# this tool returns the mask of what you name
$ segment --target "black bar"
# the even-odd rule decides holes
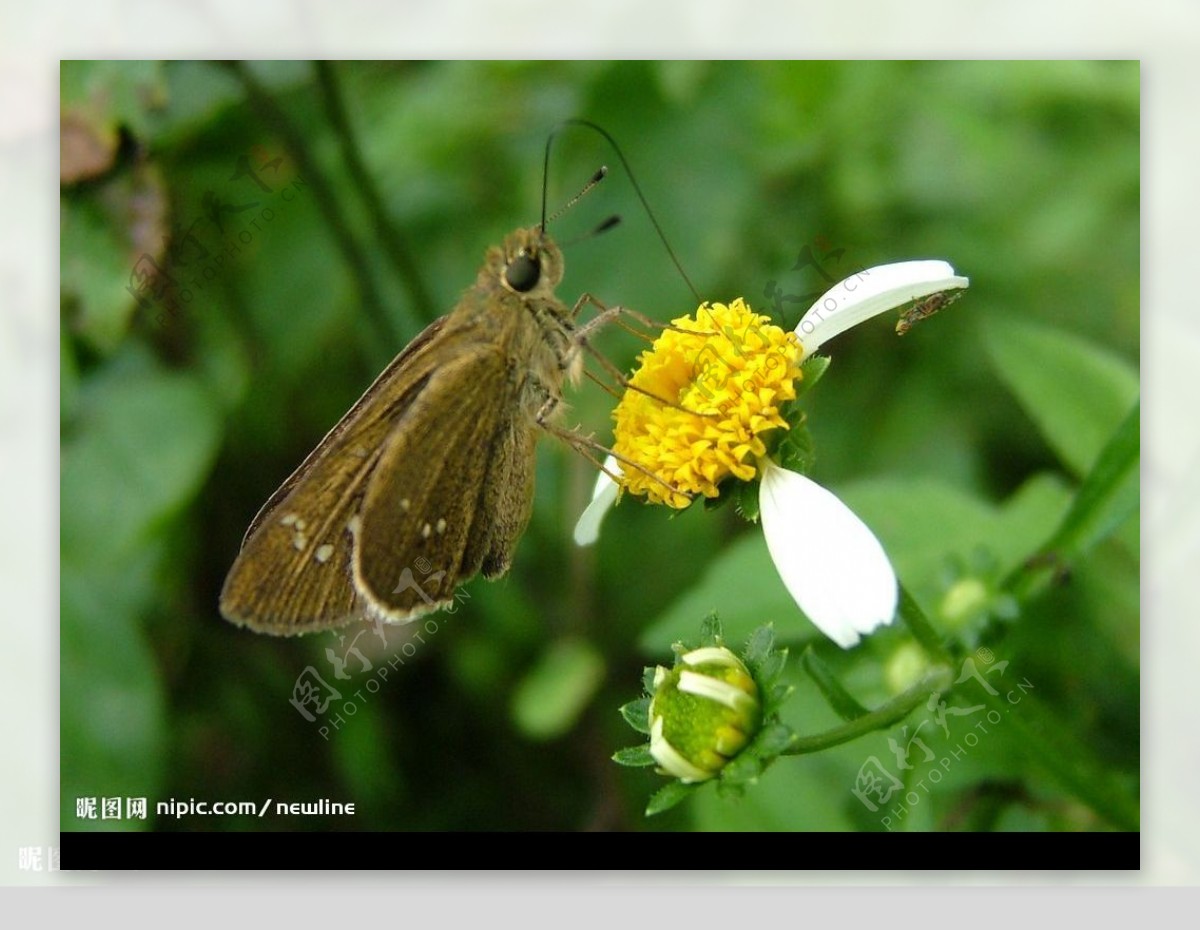
[[[623,868],[662,870],[665,850],[672,869],[744,869],[770,871],[782,869],[806,871],[901,869],[917,874],[933,871],[1032,871],[1079,872],[1140,870],[1140,833],[829,833],[783,836],[771,842],[738,840],[723,854],[721,838],[678,844],[660,834],[617,833],[557,834],[554,842],[523,845],[519,864],[532,870],[573,860],[571,850],[613,853],[604,859]],[[62,832],[61,837],[61,867],[65,870],[191,870],[199,862],[208,870],[337,870],[433,868],[475,869],[513,863],[512,836],[502,833],[472,833],[466,842],[450,844],[455,862],[437,862],[437,847],[411,839],[411,834],[391,834],[383,847],[369,841],[380,834],[349,833],[97,832]],[[384,862],[377,853],[380,848],[394,850],[394,859]]]

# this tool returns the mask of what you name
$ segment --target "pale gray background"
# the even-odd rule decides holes
[[[911,862],[907,871],[707,876],[704,881],[730,884],[971,882],[1200,884],[1200,756],[1195,708],[1200,699],[1200,529],[1193,518],[1200,506],[1200,447],[1191,377],[1200,373],[1200,314],[1189,276],[1198,266],[1197,110],[1200,4],[1178,0],[1127,6],[1034,0],[1004,4],[925,0],[894,5],[848,0],[821,4],[627,0],[575,3],[517,0],[494,6],[451,0],[439,3],[291,0],[194,0],[188,4],[127,0],[31,4],[0,0],[0,470],[0,590],[10,595],[0,669],[4,735],[0,743],[0,883],[42,883],[52,876],[17,871],[17,847],[57,843],[57,663],[58,359],[57,83],[59,57],[838,57],[1137,58],[1143,60],[1145,390],[1144,495],[1144,869],[1141,875],[929,874]],[[689,881],[681,874],[620,874],[610,881]],[[373,921],[399,919],[396,909],[365,906]],[[97,874],[53,875],[57,881],[96,882]],[[864,866],[888,866],[865,847]],[[446,887],[428,899],[449,907]],[[967,915],[938,908],[952,925]],[[588,907],[572,897],[570,910]]]

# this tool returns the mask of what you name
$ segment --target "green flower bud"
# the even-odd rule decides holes
[[[959,580],[946,591],[938,608],[938,612],[950,630],[960,629],[987,610],[991,595],[987,586],[981,579],[968,577]]]
[[[649,713],[651,733],[650,753],[660,765],[660,773],[676,777],[685,783],[701,782],[714,776],[753,738],[761,723],[761,709],[757,686],[746,667],[733,652],[723,647],[705,647],[683,654],[673,670],[657,667]]]
[[[883,671],[884,681],[890,693],[899,694],[917,683],[925,675],[930,663],[922,647],[916,643],[908,642],[895,649],[885,662]]]

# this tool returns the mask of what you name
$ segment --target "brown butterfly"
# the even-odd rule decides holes
[[[506,571],[532,510],[535,445],[539,431],[561,400],[562,385],[582,371],[581,334],[598,320],[577,328],[571,312],[553,294],[564,273],[561,251],[545,234],[542,225],[510,233],[502,247],[489,249],[476,281],[450,313],[427,327],[397,357],[297,469],[270,498],[252,522],[220,595],[220,611],[228,620],[260,632],[286,636],[323,630],[363,618],[402,623],[451,603],[456,587],[478,573],[493,579]]]

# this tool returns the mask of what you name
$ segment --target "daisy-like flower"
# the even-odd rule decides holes
[[[719,495],[718,485],[729,476],[745,481],[754,480],[767,453],[763,435],[787,426],[779,407],[796,396],[794,384],[800,376],[800,343],[796,337],[771,324],[769,318],[753,313],[740,297],[729,304],[702,304],[695,317],[678,317],[641,358],[641,364],[614,413],[614,454],[627,465],[623,477],[626,491],[675,508],[687,507],[697,493],[713,499]],[[663,404],[665,398],[678,406]]]
[[[740,298],[729,304],[703,304],[694,319],[680,318],[642,356],[630,384],[641,391],[627,390],[616,410],[614,453],[629,464],[623,468],[613,456],[604,463],[630,492],[676,508],[687,506],[696,494],[716,498],[725,479],[759,480],[759,513],[769,552],[788,591],[813,623],[843,648],[851,648],[866,634],[894,619],[899,594],[895,573],[880,543],[864,523],[831,492],[771,459],[768,448],[780,430],[788,429],[779,407],[795,398],[801,363],[833,337],[862,321],[933,294],[965,288],[969,282],[943,261],[912,261],[874,267],[853,275],[826,291],[802,317],[794,333],[787,333],[751,310]],[[575,541],[584,546],[597,540],[602,519],[623,488],[601,472],[591,502],[575,526]]]

